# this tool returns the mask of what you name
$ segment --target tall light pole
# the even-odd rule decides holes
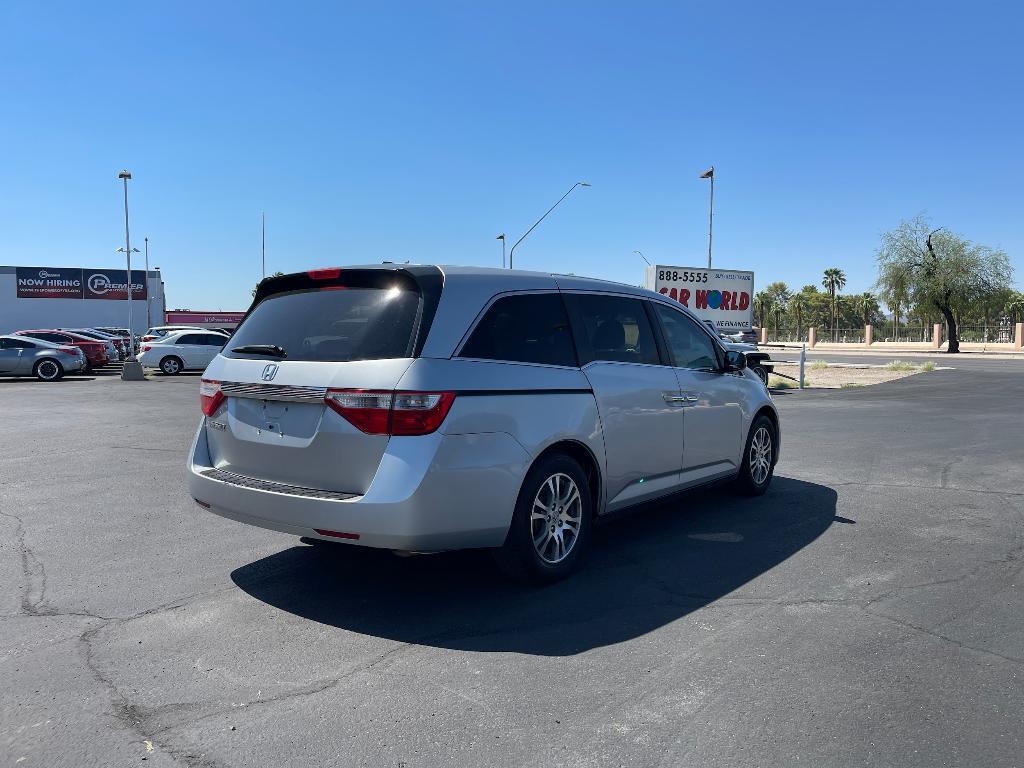
[[[700,175],[700,179],[710,179],[709,223],[708,246],[708,269],[711,270],[712,260],[712,244],[713,222],[714,181],[714,166],[712,165],[709,169]]]
[[[145,266],[145,276],[144,280],[147,312],[147,328],[153,328],[151,314],[151,297],[148,288],[149,269],[148,254],[148,236],[144,238]]]
[[[129,347],[129,355],[122,370],[122,380],[144,380],[144,375],[141,367],[138,363],[135,356],[135,338],[133,326],[132,303],[131,257],[132,249],[130,243],[128,204],[128,181],[133,177],[128,170],[122,170],[117,177],[123,181],[124,197],[125,231],[125,251],[127,263],[127,287]]]
[[[502,233],[495,238],[502,241],[502,268],[505,268],[506,258],[506,237],[504,233]]]
[[[635,250],[632,252],[640,256],[645,262],[648,266],[653,266],[651,263],[645,256],[642,252],[638,250]]]
[[[578,187],[591,187],[589,183],[580,181],[576,183],[550,208],[540,217],[512,247],[508,255],[508,265],[511,270],[513,266],[513,257],[515,249],[554,209],[571,193]]]
[[[261,243],[262,265],[262,276],[264,280],[266,276],[265,263],[265,213],[261,211]]]

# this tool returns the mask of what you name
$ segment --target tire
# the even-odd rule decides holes
[[[64,374],[64,370],[61,364],[57,361],[51,358],[44,358],[35,364],[33,371],[33,375],[41,381],[48,382],[56,381],[62,378]]]
[[[593,507],[590,489],[584,471],[574,459],[562,454],[551,454],[537,462],[529,471],[519,494],[504,545],[493,554],[501,570],[513,580],[536,584],[551,583],[566,577],[574,570],[585,555],[590,543]]]
[[[180,358],[173,356],[167,356],[160,361],[160,368],[163,373],[167,375],[176,375],[181,373],[184,369],[184,365]]]
[[[750,368],[766,387],[768,383],[768,372],[761,364],[756,364]]]
[[[777,453],[777,434],[773,422],[764,414],[754,420],[746,441],[740,472],[736,482],[737,489],[744,495],[757,496],[764,494],[770,485],[773,476]]]

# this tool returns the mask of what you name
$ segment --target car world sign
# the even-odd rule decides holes
[[[36,267],[16,267],[16,294],[18,298],[62,298],[79,299],[83,298],[82,270],[70,268]]]
[[[647,267],[645,286],[682,304],[703,320],[711,321],[721,332],[731,332],[751,329],[753,324],[752,301],[754,293],[754,272],[657,265]]]

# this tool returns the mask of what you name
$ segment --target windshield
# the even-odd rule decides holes
[[[421,303],[420,292],[397,285],[376,287],[340,287],[336,289],[294,291],[270,296],[259,303],[237,330],[222,354],[228,357],[243,359],[271,356],[289,360],[337,362],[407,357],[412,355]]]

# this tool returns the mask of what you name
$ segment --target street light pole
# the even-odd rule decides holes
[[[653,266],[651,263],[645,256],[642,252],[638,250],[635,250],[632,252],[640,256],[645,262],[648,266]]]
[[[261,243],[262,265],[262,276],[264,280],[266,276],[265,263],[265,213],[261,211]]]
[[[148,236],[144,238],[145,264],[145,276],[144,280],[146,300],[147,316],[147,329],[152,328],[151,307],[151,299],[148,288],[149,269],[148,254]]]
[[[513,266],[513,257],[515,249],[554,209],[571,193],[578,187],[590,187],[591,185],[586,182],[577,182],[550,208],[526,231],[512,247],[508,255],[508,265],[511,270]]]
[[[502,241],[502,268],[505,268],[506,258],[506,237],[504,233],[502,233],[495,238]]]
[[[709,224],[708,245],[708,268],[710,271],[712,264],[712,245],[713,223],[714,180],[714,166],[712,165],[710,169],[701,174],[700,178],[706,178],[710,180]]]
[[[128,187],[127,183],[132,177],[130,171],[122,170],[117,177],[123,181],[124,197],[125,231],[125,248],[127,264],[127,285],[129,348],[129,354],[122,369],[122,380],[145,380],[141,365],[137,361],[135,355],[135,336],[133,326],[132,297],[131,257],[132,249],[130,243],[128,204]]]

